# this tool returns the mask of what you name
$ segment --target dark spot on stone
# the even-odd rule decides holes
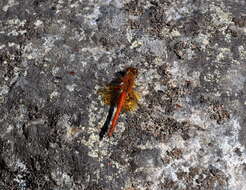
[[[175,183],[172,179],[166,178],[164,178],[164,182],[161,182],[160,187],[163,189],[171,190],[172,189],[178,189],[178,187],[177,183]]]
[[[246,16],[240,16],[238,17],[234,17],[232,20],[235,24],[236,25],[240,27],[245,27],[246,25]]]
[[[234,151],[240,158],[242,156],[242,152],[239,148],[235,148]]]
[[[223,105],[221,104],[214,104],[213,107],[213,112],[210,117],[212,119],[216,120],[218,124],[222,124],[225,121],[229,119],[230,119],[230,115],[228,111],[226,110],[225,109]]]
[[[167,155],[171,157],[173,159],[180,159],[182,156],[182,150],[178,148],[175,148],[170,151],[167,151]]]
[[[72,115],[70,119],[71,125],[78,126],[80,125],[82,117],[80,112],[79,111],[75,111]]]

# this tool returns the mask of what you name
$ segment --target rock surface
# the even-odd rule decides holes
[[[65,0],[54,1],[40,0],[2,0],[0,4],[0,183],[0,190],[16,189],[21,190],[45,189],[50,190],[162,190],[246,190],[246,184],[246,15],[246,1],[222,0],[195,1],[191,0],[121,0],[95,1],[85,0],[81,1]],[[139,76],[137,80],[138,90],[142,95],[138,110],[134,112],[122,114],[113,137],[99,140],[99,133],[106,119],[109,107],[103,104],[97,90],[111,81],[117,71],[121,71],[130,65],[139,68]]]

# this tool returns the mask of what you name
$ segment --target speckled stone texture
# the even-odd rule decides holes
[[[114,0],[0,0],[0,190],[193,190],[246,190],[246,9],[246,2],[242,0]],[[111,82],[117,72],[124,70],[128,66],[138,67],[137,89],[142,95],[137,111],[122,114],[113,137],[99,140],[99,134],[109,111],[109,107],[103,104],[97,90]]]

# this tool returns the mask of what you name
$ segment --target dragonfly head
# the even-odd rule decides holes
[[[130,73],[136,76],[138,75],[138,69],[133,67],[128,67],[126,70],[127,75],[129,73]]]

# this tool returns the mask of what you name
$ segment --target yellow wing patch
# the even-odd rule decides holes
[[[120,92],[119,87],[111,85],[110,85],[108,86],[107,86],[101,89],[99,89],[98,94],[101,96],[104,103],[104,104],[111,105],[116,102]]]
[[[138,92],[134,90],[132,90],[127,96],[125,103],[123,106],[123,109],[126,111],[132,111],[136,110],[138,103],[138,102],[141,97],[139,93],[140,92]]]
[[[104,103],[104,104],[111,105],[118,102],[117,101],[117,100],[121,91],[121,88],[118,86],[117,86],[110,85],[98,90],[98,94],[101,96]],[[126,111],[132,111],[136,110],[138,103],[139,99],[141,98],[140,93],[134,90],[132,90],[127,96],[125,102],[123,106],[123,110]]]

